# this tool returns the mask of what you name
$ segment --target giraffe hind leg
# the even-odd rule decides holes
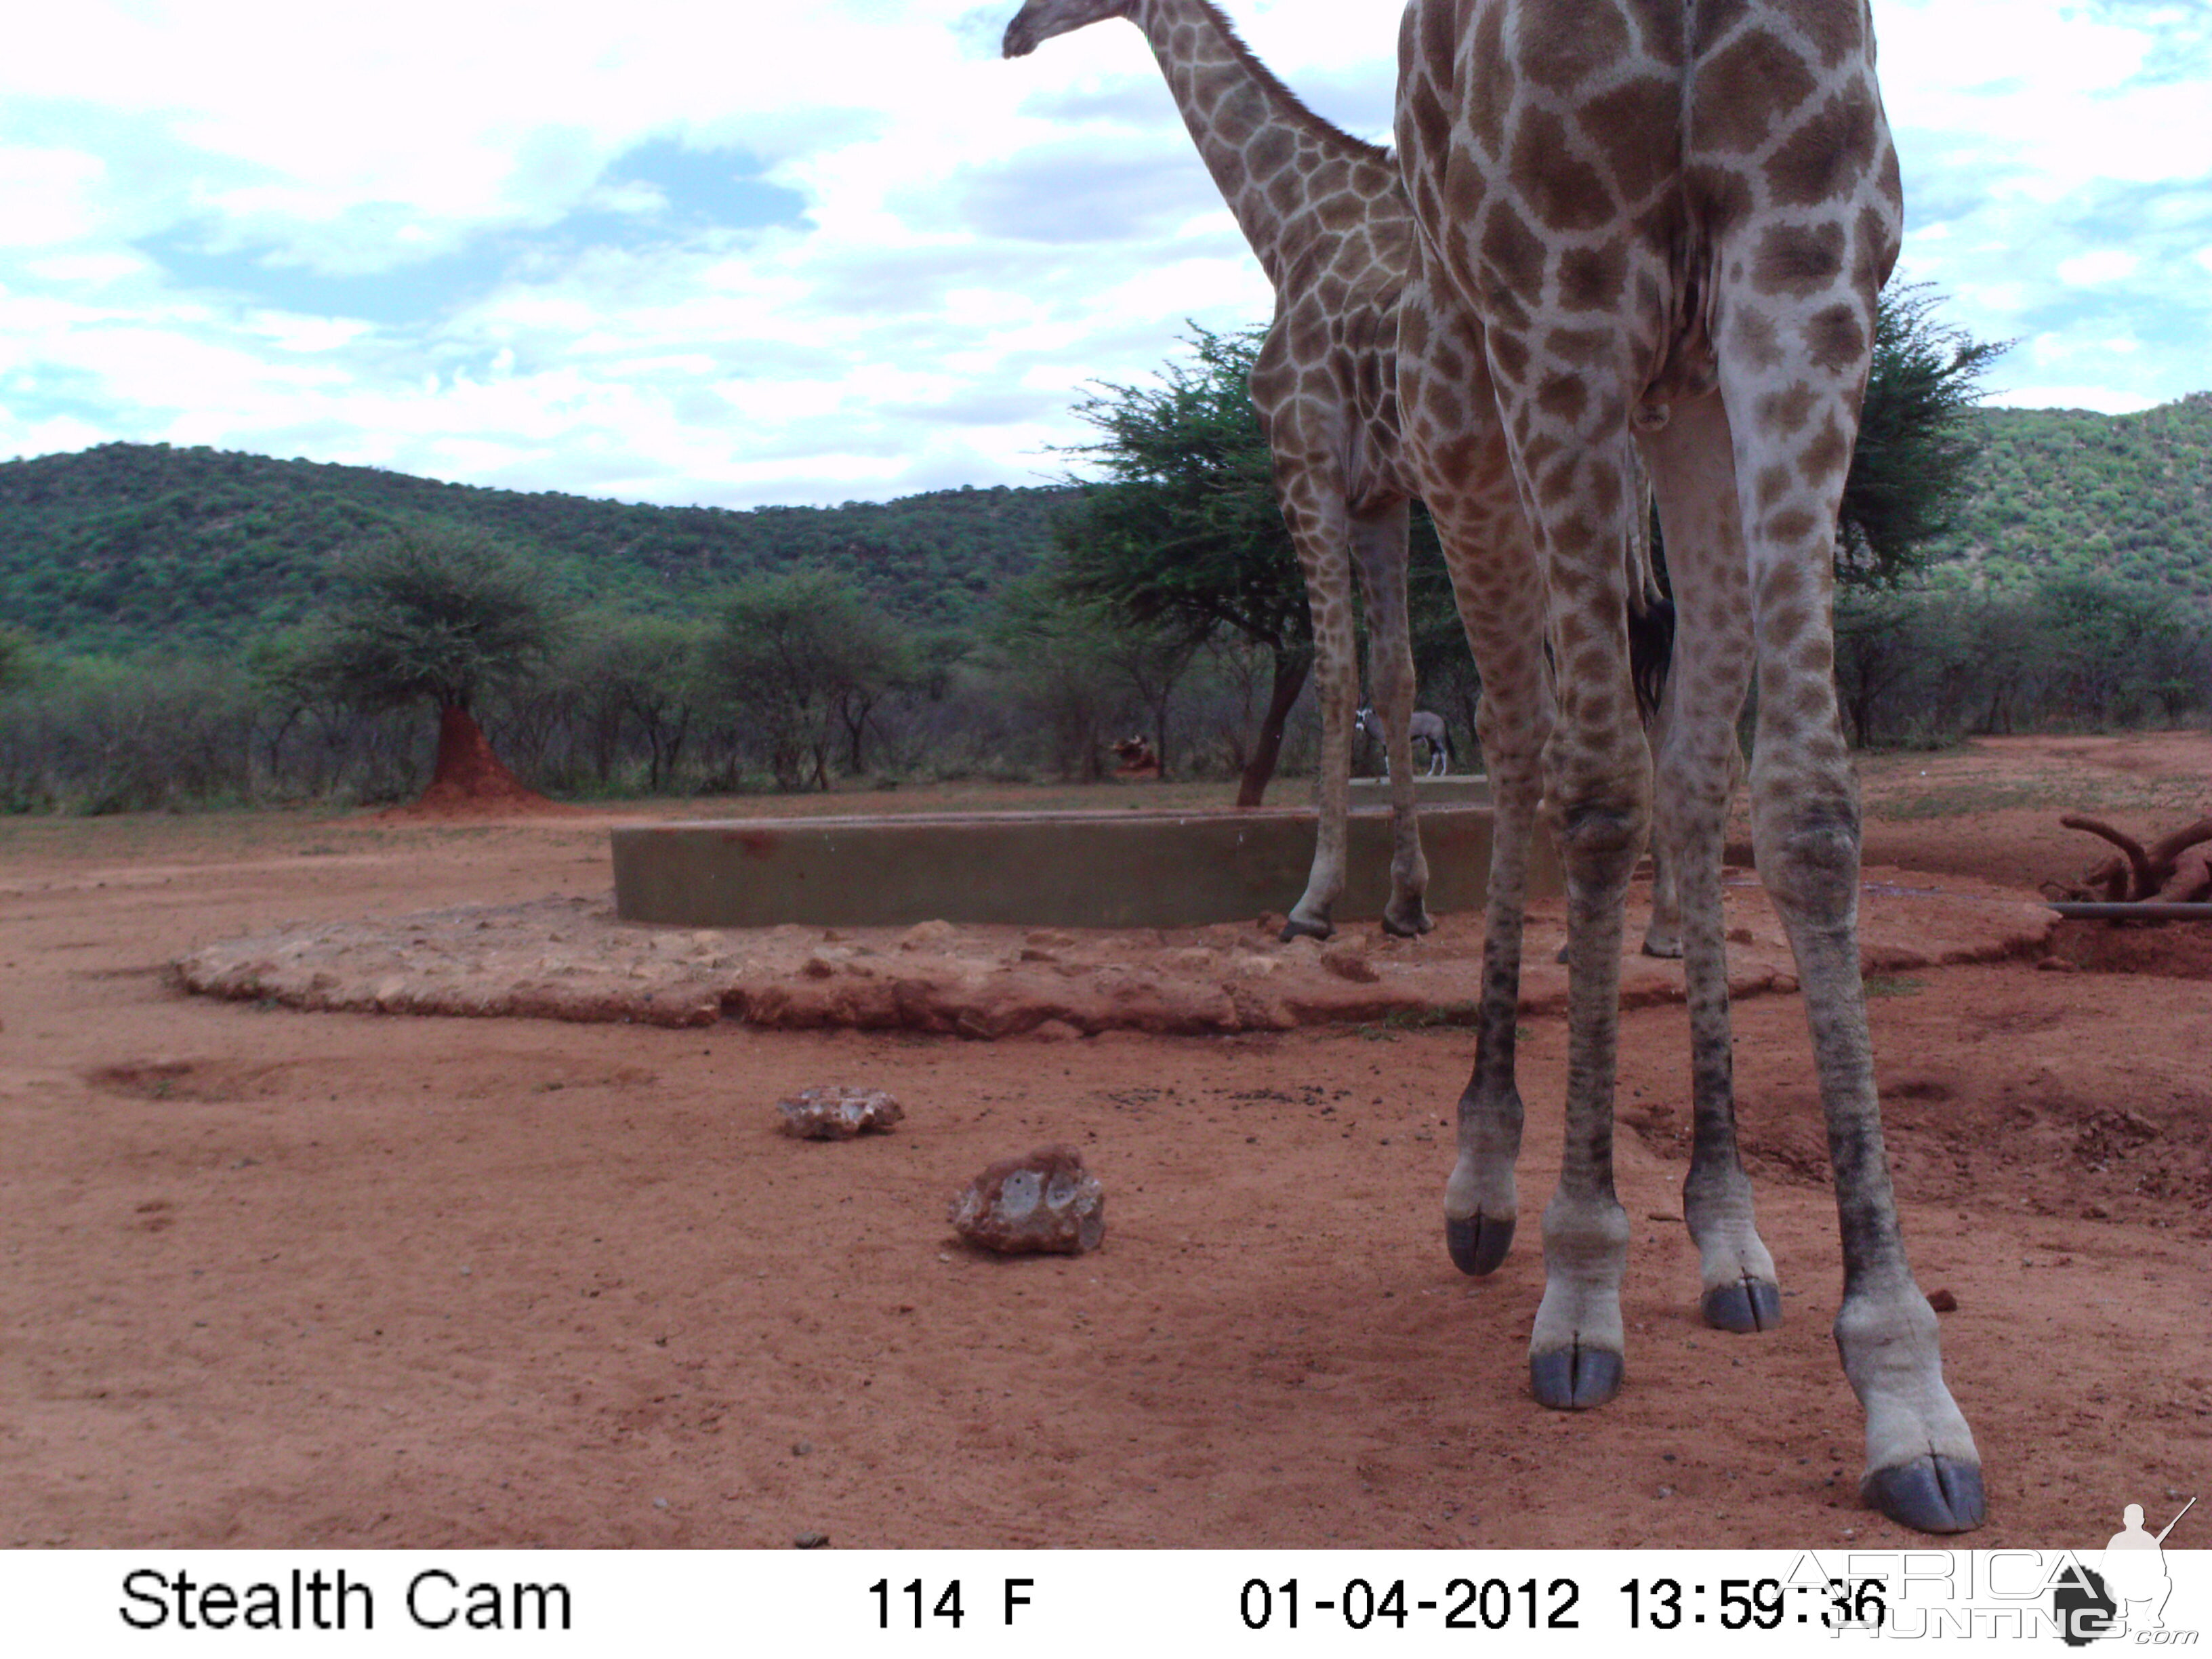
[[[1386,507],[1352,518],[1352,544],[1368,604],[1370,665],[1376,703],[1384,723],[1387,777],[1391,787],[1393,831],[1390,893],[1381,922],[1384,933],[1397,937],[1419,937],[1436,926],[1424,905],[1428,872],[1419,837],[1411,732],[1414,686],[1407,605],[1408,507],[1402,500]]]
[[[1543,1213],[1547,1282],[1530,1339],[1530,1379],[1538,1401],[1553,1408],[1583,1409],[1610,1401],[1623,1380],[1625,1338],[1620,1301],[1630,1228],[1614,1189],[1613,1158],[1621,947],[1626,889],[1647,836],[1650,800],[1650,756],[1635,711],[1623,625],[1628,599],[1619,550],[1631,466],[1624,412],[1613,400],[1591,398],[1578,428],[1559,435],[1552,459],[1522,492],[1539,520],[1559,659],[1559,715],[1547,750],[1545,773],[1567,886],[1570,1025],[1565,1127],[1559,1184]]]
[[[1943,1379],[1936,1318],[1915,1282],[1905,1253],[1884,1148],[1856,934],[1860,839],[1857,798],[1836,702],[1829,623],[1833,532],[1866,360],[1840,361],[1834,346],[1846,319],[1862,344],[1872,337],[1873,295],[1843,286],[1800,297],[1743,293],[1735,317],[1754,315],[1783,351],[1751,351],[1723,325],[1720,386],[1731,420],[1759,676],[1758,730],[1750,788],[1758,868],[1796,955],[1826,1125],[1844,1267],[1844,1297],[1833,1328],[1845,1372],[1865,1411],[1868,1458],[1862,1496],[1892,1518],[1923,1531],[1951,1534],[1980,1525],[1986,1509],[1978,1448]]]
[[[1660,837],[1655,834],[1652,850],[1654,870],[1652,908],[1641,948],[1644,955],[1661,959],[1677,959],[1684,956],[1679,891],[1674,861],[1663,854]]]
[[[1351,742],[1358,688],[1356,643],[1352,624],[1351,528],[1341,492],[1314,469],[1285,465],[1278,448],[1279,491],[1304,578],[1313,623],[1316,693],[1322,717],[1322,740],[1316,791],[1316,842],[1306,888],[1287,916],[1279,938],[1286,943],[1301,936],[1325,939],[1334,934],[1333,908],[1343,891],[1346,869]]]
[[[1525,1115],[1516,1078],[1520,981],[1528,865],[1541,790],[1540,757],[1553,722],[1552,697],[1534,641],[1540,636],[1544,600],[1528,529],[1513,496],[1501,439],[1493,434],[1482,475],[1493,483],[1490,490],[1469,488],[1465,496],[1438,487],[1430,496],[1453,583],[1455,602],[1483,680],[1477,732],[1494,786],[1492,856],[1485,906],[1485,936],[1474,1069],[1457,1103],[1457,1155],[1445,1189],[1445,1240],[1454,1264],[1468,1275],[1486,1275],[1504,1263],[1518,1229],[1516,1165]]]

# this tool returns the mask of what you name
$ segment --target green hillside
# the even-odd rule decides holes
[[[834,508],[671,508],[445,483],[378,470],[158,445],[112,444],[82,452],[0,464],[0,618],[69,648],[128,652],[157,645],[220,651],[315,611],[326,592],[333,556],[391,523],[434,516],[496,532],[546,554],[578,599],[648,611],[683,608],[707,590],[748,574],[815,562],[844,573],[910,625],[973,623],[1006,580],[1030,569],[1049,545],[1048,518],[1066,493],[1054,489],[969,489]],[[2081,570],[2162,585],[2212,606],[2212,392],[2118,418],[2076,410],[1984,410],[1975,417],[1986,436],[1956,528],[1939,550],[1936,580],[2023,586],[2047,570]]]
[[[909,624],[946,625],[973,621],[1004,581],[1029,569],[1048,544],[1048,514],[1065,493],[1051,489],[967,489],[836,508],[671,508],[445,483],[378,470],[191,448],[123,444],[0,464],[0,617],[52,642],[81,649],[131,651],[160,644],[201,650],[229,647],[317,609],[329,583],[332,556],[394,522],[437,517],[495,532],[547,554],[580,599],[647,611],[672,610],[733,579],[811,562],[844,573]]]
[[[2202,602],[2212,601],[2212,392],[2200,392],[2138,414],[2114,417],[2081,410],[1984,410],[1976,416],[1985,438],[1955,530],[1940,549],[1940,556],[1995,586],[2018,586],[2051,569],[2103,573],[2142,583],[2163,583]]]

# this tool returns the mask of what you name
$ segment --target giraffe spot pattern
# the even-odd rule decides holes
[[[1692,101],[1691,149],[1743,155],[1759,149],[1777,126],[1800,110],[1818,92],[1819,83],[1798,54],[1776,35],[1763,29],[1751,29],[1701,64]]]
[[[1771,201],[1784,207],[1816,207],[1836,198],[1869,172],[1877,158],[1880,111],[1869,88],[1856,80],[1841,88],[1799,125],[1775,152],[1765,169]]]
[[[1842,227],[1832,222],[1809,226],[1784,223],[1771,227],[1760,235],[1751,266],[1751,282],[1761,293],[1805,297],[1830,289],[1844,268],[1844,234]]]

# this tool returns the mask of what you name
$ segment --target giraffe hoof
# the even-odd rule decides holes
[[[1473,1276],[1485,1276],[1497,1270],[1509,1253],[1516,1230],[1516,1218],[1486,1218],[1479,1213],[1468,1218],[1446,1218],[1447,1244],[1453,1261],[1462,1273]]]
[[[1625,1375],[1622,1355],[1606,1350],[1571,1348],[1531,1355],[1530,1373],[1533,1391],[1540,1403],[1553,1409],[1579,1410],[1601,1407],[1614,1398]]]
[[[1904,1464],[1869,1473],[1862,1484],[1862,1498],[1887,1516],[1917,1530],[1934,1534],[1958,1533],[1980,1527],[1986,1516],[1986,1497],[1978,1465],[1931,1452]]]
[[[1400,938],[1416,938],[1432,931],[1437,924],[1425,908],[1416,906],[1412,921],[1408,922],[1385,912],[1380,926],[1386,934]]]
[[[1647,936],[1641,947],[1643,955],[1661,959],[1680,959],[1684,954],[1684,948],[1680,939],[1655,939]]]
[[[1722,1285],[1705,1292],[1701,1304],[1705,1322],[1716,1328],[1742,1334],[1778,1329],[1784,1318],[1780,1294],[1776,1285],[1747,1278],[1735,1283]]]
[[[1327,918],[1317,922],[1304,921],[1294,916],[1287,920],[1279,935],[1280,942],[1288,944],[1302,936],[1324,941],[1333,936],[1335,928]]]

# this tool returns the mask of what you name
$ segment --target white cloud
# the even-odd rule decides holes
[[[1205,175],[1139,32],[1111,21],[1001,62],[996,40],[1018,0],[843,0],[702,9],[690,0],[546,10],[540,0],[391,0],[367,28],[351,11],[271,0],[82,0],[18,20],[0,68],[0,453],[151,438],[372,463],[486,483],[732,504],[896,494],[931,484],[1028,481],[1060,469],[1048,448],[1086,435],[1066,410],[1086,382],[1140,378],[1168,355],[1187,318],[1218,329],[1264,316],[1267,286]],[[2130,407],[2211,384],[2212,51],[2168,9],[2041,0],[1877,0],[1887,101],[1905,161],[1913,223],[1904,269],[1953,295],[1947,313],[1981,337],[2024,337],[2005,396]],[[1245,38],[1322,112],[1368,137],[1387,137],[1400,0],[1230,0]]]
[[[2141,263],[2136,255],[2119,250],[2098,249],[2060,261],[2056,269],[2060,281],[2074,286],[2095,286],[2117,283],[2134,274]]]
[[[102,158],[77,150],[9,146],[0,149],[0,246],[33,248],[64,246],[93,234],[100,222],[97,193],[106,171]]]

